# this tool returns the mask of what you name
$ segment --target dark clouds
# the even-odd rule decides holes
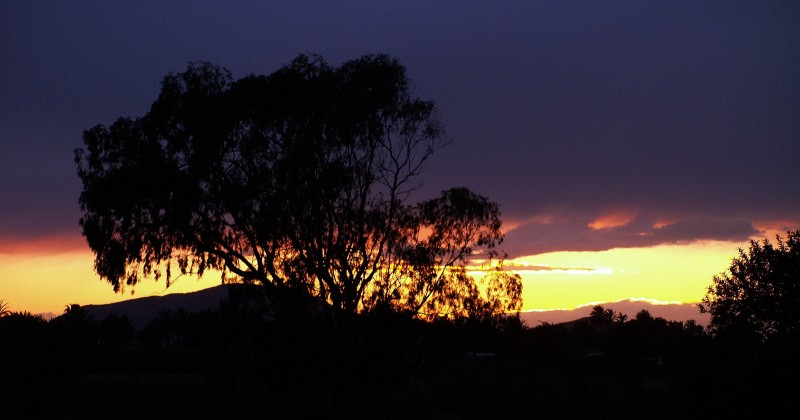
[[[615,248],[648,247],[663,244],[687,244],[692,242],[709,240],[738,242],[747,240],[751,236],[764,234],[748,220],[702,217],[693,217],[672,221],[662,221],[652,216],[637,216],[621,225],[601,228],[592,228],[593,223],[598,219],[587,219],[579,215],[567,216],[560,214],[519,225],[508,232],[503,245],[511,257],[558,251],[601,251]]]
[[[517,254],[563,249],[602,249],[708,239],[738,240],[756,232],[756,220],[788,220],[800,224],[800,173],[795,166],[800,154],[800,9],[796,3],[691,2],[570,3],[505,2],[501,3],[429,2],[388,4],[311,2],[282,4],[186,2],[85,3],[3,2],[0,6],[0,182],[0,237],[15,237],[77,234],[79,184],[72,161],[72,149],[80,146],[80,131],[123,115],[142,116],[156,96],[161,78],[170,71],[181,71],[190,60],[210,60],[230,68],[237,78],[252,73],[269,73],[301,53],[319,53],[334,64],[365,53],[387,52],[405,64],[420,96],[436,100],[453,143],[432,160],[421,193],[429,195],[454,185],[465,185],[500,202],[507,221],[518,224],[537,215],[560,215],[559,222],[523,224],[508,234],[507,247]],[[586,227],[601,215],[623,209],[637,215],[629,224],[599,231]],[[653,228],[663,218],[675,223]]]

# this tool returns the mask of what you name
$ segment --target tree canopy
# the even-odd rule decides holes
[[[521,303],[520,277],[502,270],[502,255],[497,249],[503,238],[498,205],[486,198],[462,187],[442,191],[442,196],[416,203],[408,202],[429,157],[444,145],[444,133],[433,102],[413,97],[403,65],[386,55],[367,55],[333,67],[320,58],[301,55],[271,75],[251,75],[235,81],[227,70],[206,62],[190,64],[186,71],[167,75],[149,112],[141,118],[120,118],[108,127],[99,124],[83,133],[84,148],[74,151],[83,188],[79,199],[83,214],[79,224],[95,257],[95,271],[118,291],[132,287],[145,277],[165,278],[168,286],[176,271],[201,275],[209,269],[221,270],[224,280],[261,284],[267,291],[298,290],[321,300],[341,314],[388,309],[424,316],[459,316],[519,310]],[[478,262],[489,268],[480,279],[470,275],[469,269]]]
[[[739,256],[734,258],[728,270],[714,277],[713,281],[700,305],[700,311],[711,314],[710,326],[715,333],[752,334],[763,341],[775,338],[797,338],[800,331],[800,230],[789,231],[785,240],[778,235],[775,245],[765,238],[762,242],[751,240],[749,250],[739,249]]]

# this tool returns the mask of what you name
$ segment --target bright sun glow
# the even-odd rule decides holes
[[[185,276],[177,278],[169,289],[165,291],[165,283],[163,279],[158,282],[148,279],[136,286],[134,296],[127,290],[124,294],[114,293],[111,285],[99,279],[93,270],[93,255],[89,250],[82,252],[55,253],[42,255],[30,254],[8,254],[0,253],[0,298],[9,304],[11,310],[18,311],[24,310],[36,313],[45,313],[50,312],[59,315],[67,304],[78,303],[83,305],[109,303],[137,297],[190,292],[220,284],[220,277],[218,273],[206,273],[200,281],[194,276]]]
[[[510,261],[512,269],[522,275],[524,306],[525,310],[575,308],[591,302],[610,302],[628,299],[645,300],[652,303],[698,302],[704,295],[713,275],[726,270],[741,244],[728,242],[705,242],[686,245],[665,245],[648,248],[615,249],[601,252],[557,252],[519,258]],[[526,266],[540,268],[533,270],[518,270],[517,267]],[[552,269],[540,269],[547,266]]]
[[[713,276],[727,269],[739,246],[744,244],[725,242],[705,242],[686,245],[667,245],[648,248],[615,249],[601,252],[557,252],[506,260],[506,269],[520,275],[523,280],[523,310],[571,309],[593,302],[610,302],[628,299],[646,300],[652,303],[696,302],[701,299]],[[44,254],[0,254],[0,298],[9,303],[12,310],[26,310],[36,313],[61,313],[68,303],[90,304],[109,303],[131,298],[130,293],[115,294],[110,285],[101,281],[93,271],[93,255],[88,251]],[[191,276],[179,277],[169,289],[165,289],[164,281],[145,280],[136,288],[134,297],[190,292],[220,284],[219,273],[208,273],[201,279]]]

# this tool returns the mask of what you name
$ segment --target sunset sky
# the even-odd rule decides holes
[[[695,1],[565,2],[286,2],[269,6],[260,2],[150,1],[128,2],[47,2],[13,0],[0,2],[0,298],[16,310],[59,313],[67,303],[105,303],[131,297],[117,294],[93,273],[93,258],[78,227],[80,185],[72,150],[82,146],[81,132],[97,124],[109,124],[120,116],[142,117],[158,94],[160,81],[167,73],[182,71],[190,61],[207,60],[229,68],[235,77],[271,73],[301,53],[318,54],[334,65],[367,53],[388,53],[405,65],[417,96],[436,101],[451,144],[430,161],[418,197],[430,197],[451,186],[465,186],[498,202],[503,213],[509,265],[524,277],[524,309],[573,308],[583,304],[635,298],[663,302],[697,302],[714,274],[724,270],[748,238],[771,237],[800,227],[800,4],[796,2],[699,2]],[[170,291],[151,281],[136,288],[136,296],[190,291],[218,284],[218,276],[180,278]]]

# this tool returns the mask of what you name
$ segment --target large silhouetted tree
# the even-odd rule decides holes
[[[443,131],[432,103],[412,96],[403,66],[385,55],[363,56],[334,68],[318,57],[301,56],[272,74],[234,80],[228,71],[207,63],[194,63],[184,72],[166,76],[152,109],[140,119],[120,118],[109,127],[99,125],[84,132],[84,148],[76,150],[75,158],[84,189],[80,197],[83,232],[96,257],[95,270],[117,290],[134,285],[144,277],[165,277],[168,285],[176,272],[202,274],[209,269],[221,270],[225,279],[258,284],[277,297],[281,290],[300,290],[325,302],[339,316],[384,308],[425,316],[489,314],[520,309],[520,278],[499,269],[489,270],[481,285],[466,269],[475,261],[503,260],[495,248],[502,240],[500,213],[495,203],[462,187],[444,191],[440,197],[414,204],[409,202],[409,194],[419,186],[418,176],[431,155],[442,146]]]
[[[711,314],[710,326],[715,333],[744,335],[755,334],[761,341],[773,338],[797,338],[800,331],[800,230],[788,232],[785,240],[778,236],[776,245],[765,239],[762,242],[751,240],[749,250],[740,249],[738,257],[733,260],[728,270],[714,277],[713,281],[700,305],[700,311]]]

